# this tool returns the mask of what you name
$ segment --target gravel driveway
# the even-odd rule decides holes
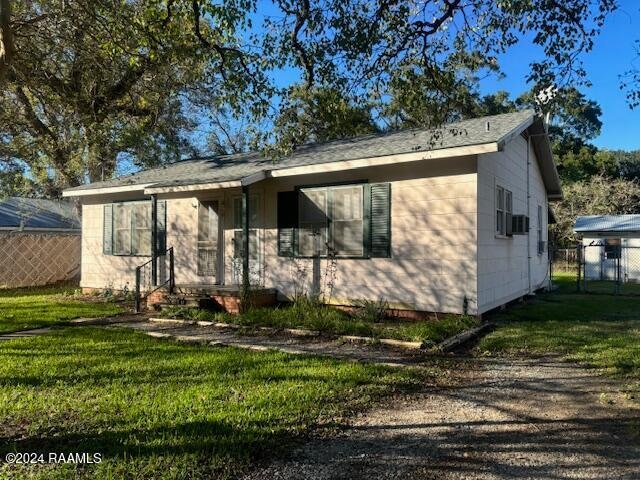
[[[625,402],[619,386],[584,367],[550,358],[528,360],[482,359],[470,360],[477,367],[462,373],[457,385],[426,391],[387,403],[385,407],[370,412],[333,433],[313,438],[291,453],[289,457],[264,466],[250,473],[245,480],[270,479],[522,479],[640,479],[640,441],[630,433],[631,427],[640,430],[640,411]]]

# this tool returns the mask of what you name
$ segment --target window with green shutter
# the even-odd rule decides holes
[[[122,202],[104,205],[103,251],[106,255],[129,256],[151,256],[151,232],[152,228],[151,213],[151,201],[136,201],[134,202]],[[157,251],[161,253],[166,250],[166,202],[162,201],[157,203],[157,220],[158,226]]]
[[[278,192],[278,255],[283,256],[312,257],[317,256],[325,257],[331,251],[336,257],[355,258],[389,257],[391,252],[390,183],[374,184],[359,183],[353,184],[301,187],[293,192]]]

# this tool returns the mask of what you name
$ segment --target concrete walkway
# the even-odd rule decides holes
[[[425,357],[425,353],[418,351],[412,351],[373,344],[350,343],[325,337],[309,337],[290,335],[284,333],[266,334],[262,332],[255,332],[247,331],[240,333],[236,330],[176,323],[129,320],[125,323],[113,323],[113,327],[125,327],[140,331],[157,338],[170,338],[184,342],[205,343],[212,346],[221,347],[227,346],[255,350],[276,350],[291,354],[326,356],[350,361],[380,364],[390,366],[403,366],[418,365]]]

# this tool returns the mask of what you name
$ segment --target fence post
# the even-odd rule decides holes
[[[581,245],[577,243],[576,247],[576,251],[577,271],[577,292],[581,292],[581,286],[580,288],[581,283],[582,263],[582,252]]]
[[[622,282],[622,277],[621,279],[622,274],[621,265],[622,250],[622,246],[620,244],[617,248],[616,271],[616,294],[620,294],[621,290]]]
[[[135,312],[139,314],[141,305],[140,287],[141,275],[140,267],[138,266],[135,271],[135,281],[136,279],[135,288]]]

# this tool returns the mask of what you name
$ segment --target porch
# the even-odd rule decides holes
[[[242,309],[243,298],[250,292],[251,304],[257,306],[272,305],[276,300],[276,290],[263,287],[260,235],[255,225],[258,211],[255,193],[249,191],[249,187],[203,191],[192,196],[159,200],[156,193],[151,195],[149,228],[152,247],[149,260],[143,264],[136,266],[135,285],[136,306],[139,311],[144,304],[155,309],[164,304],[175,305],[205,306],[237,314]],[[167,202],[172,204],[172,218],[167,217]]]
[[[221,311],[233,314],[240,314],[247,306],[255,307],[274,306],[277,302],[277,289],[257,287],[248,289],[248,293],[243,290],[242,286],[238,285],[220,286],[222,285],[190,284],[175,284],[172,290],[168,285],[159,288],[151,293],[146,297],[147,303],[147,308],[157,310],[170,306],[179,306],[205,308]]]

